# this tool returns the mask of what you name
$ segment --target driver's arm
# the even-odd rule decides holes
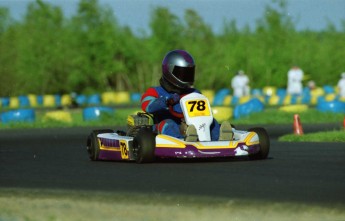
[[[141,106],[142,110],[149,113],[153,113],[162,110],[167,109],[167,107],[166,98],[162,96],[160,97],[157,91],[153,88],[149,88],[143,95],[141,99]]]

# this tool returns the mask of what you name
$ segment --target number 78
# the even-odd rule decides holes
[[[206,108],[205,104],[207,103],[203,100],[198,100],[200,101],[189,101],[188,104],[191,104],[191,107],[189,111],[192,112],[196,109],[194,109],[196,105],[197,112],[198,111],[204,111]]]

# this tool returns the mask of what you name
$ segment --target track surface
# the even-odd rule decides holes
[[[135,163],[117,162],[93,162],[89,160],[85,148],[86,138],[91,128],[67,129],[6,130],[0,132],[0,188],[7,187],[35,188],[81,190],[101,190],[119,192],[137,192],[153,194],[189,194],[207,196],[220,196],[235,199],[265,200],[277,202],[290,202],[324,204],[329,206],[337,204],[345,205],[345,143],[291,143],[277,142],[272,136],[269,159],[258,161],[240,160],[162,161],[151,164],[140,165]]]

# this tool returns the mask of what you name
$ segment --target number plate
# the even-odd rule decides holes
[[[126,143],[126,141],[122,140],[120,140],[120,144],[121,154],[122,159],[127,159],[129,158],[128,151]]]
[[[187,108],[188,115],[191,117],[204,116],[210,116],[210,111],[208,103],[209,102],[205,99],[201,99],[199,100],[189,100],[185,102],[185,104]]]

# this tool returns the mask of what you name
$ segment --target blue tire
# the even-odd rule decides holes
[[[1,122],[3,123],[7,123],[26,122],[34,122],[35,120],[35,111],[32,109],[20,109],[16,110],[5,112],[1,114]]]

